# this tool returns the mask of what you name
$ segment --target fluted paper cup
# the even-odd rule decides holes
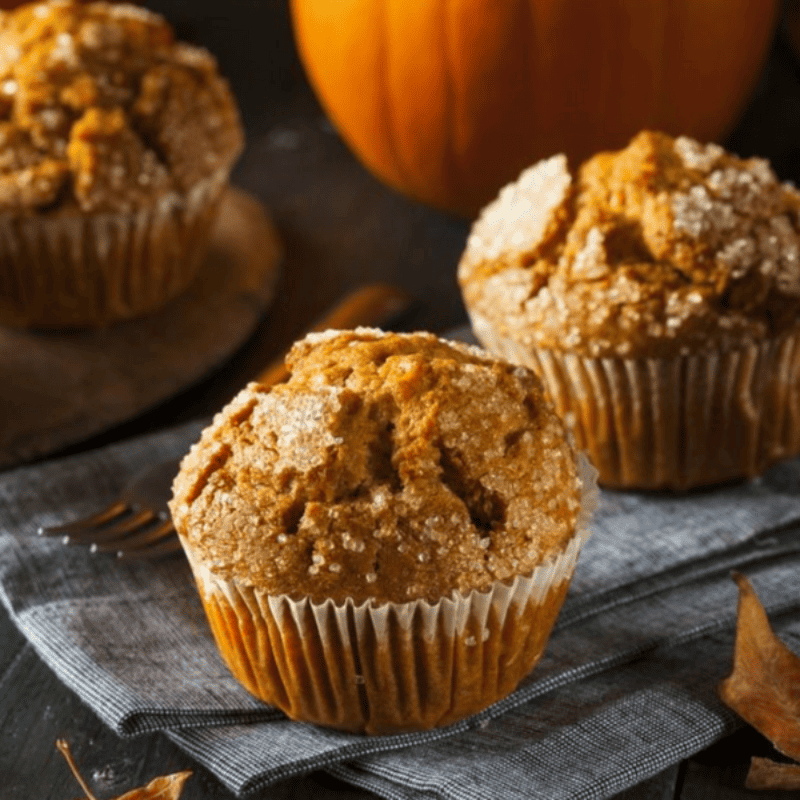
[[[685,490],[759,475],[774,462],[800,454],[800,333],[794,332],[782,337],[723,352],[696,353],[668,358],[593,358],[565,352],[529,347],[499,334],[489,322],[473,314],[473,329],[477,338],[490,352],[533,369],[542,381],[555,409],[573,432],[578,448],[585,450],[598,470],[600,484],[615,488]]]
[[[566,595],[581,547],[589,536],[589,518],[596,504],[595,472],[583,461],[584,497],[576,531],[563,551],[527,575],[494,584],[488,591],[454,594],[435,603],[420,600],[404,603],[313,602],[309,599],[271,594],[215,574],[182,536],[183,542],[217,647],[234,676],[255,696],[281,709],[291,718],[349,731],[380,734],[426,729],[449,724],[479,711],[512,692],[540,658]]]
[[[203,260],[229,172],[222,171],[198,183],[185,195],[170,195],[150,207],[128,213],[46,214],[24,217],[8,214],[0,215],[0,326],[34,328],[93,328],[153,313],[187,288]]]

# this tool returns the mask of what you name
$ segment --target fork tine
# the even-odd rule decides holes
[[[84,530],[90,530],[108,523],[122,516],[129,508],[125,502],[117,500],[97,512],[85,517],[57,525],[38,527],[39,536],[60,536],[79,537]]]
[[[118,560],[137,560],[141,559],[156,560],[182,551],[182,547],[177,535],[171,535],[164,537],[159,543],[137,550],[119,550],[117,554]]]
[[[91,552],[111,552],[120,550],[131,551],[139,550],[156,544],[174,531],[171,519],[165,519],[157,525],[141,527],[131,531],[126,536],[125,532],[120,536],[107,538],[103,540],[95,539],[90,546]]]
[[[134,532],[153,521],[156,517],[156,513],[147,507],[132,513],[126,517],[120,519],[112,524],[94,529],[82,529],[74,534],[67,534],[64,538],[65,544],[80,544],[103,543],[118,540],[130,533]]]

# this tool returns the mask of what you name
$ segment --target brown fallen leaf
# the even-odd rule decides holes
[[[773,632],[764,609],[752,586],[745,576],[735,572],[733,577],[739,588],[737,623],[732,674],[717,687],[721,700],[768,739],[778,751],[796,761],[800,761],[800,658],[787,648]]]
[[[112,800],[178,800],[182,792],[184,783],[192,775],[192,771],[185,771],[155,778],[145,786],[131,790]],[[80,774],[67,742],[60,739],[56,741],[56,746],[66,760],[74,776],[87,796],[80,800],[99,800],[92,792]]]
[[[753,757],[751,763],[745,783],[745,788],[760,790],[800,790],[800,765],[796,764],[779,763],[766,758]]]

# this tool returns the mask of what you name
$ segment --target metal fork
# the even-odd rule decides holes
[[[71,545],[88,545],[92,553],[114,553],[120,558],[142,557],[151,558],[165,557],[181,550],[166,503],[170,499],[172,482],[178,471],[180,459],[157,463],[136,474],[115,500],[105,507],[88,516],[63,524],[39,528],[38,535],[61,538],[63,543]]]
[[[60,537],[64,544],[89,546],[94,553],[114,553],[120,558],[160,558],[179,552],[181,548],[167,506],[171,493],[172,482],[179,469],[179,459],[156,464],[136,475],[111,504],[93,514],[67,523],[39,528],[39,536]],[[385,284],[376,284],[363,287],[346,296],[329,312],[312,327],[309,332],[331,329],[347,329],[361,325],[376,326],[385,324],[408,309],[411,299],[403,290]],[[281,358],[261,373],[255,380],[271,386],[284,380],[289,375]]]

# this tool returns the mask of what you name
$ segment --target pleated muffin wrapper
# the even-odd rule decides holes
[[[228,183],[229,170],[221,170],[193,186],[187,193],[167,195],[152,206],[127,213],[48,213],[26,216],[0,214],[0,325],[25,328],[93,328],[143,316],[158,310],[189,286],[205,255],[224,189]]]
[[[424,599],[403,603],[316,602],[283,594],[273,595],[233,579],[224,579],[207,566],[185,538],[181,537],[217,647],[233,675],[256,697],[283,710],[290,718],[358,733],[387,734],[444,726],[482,710],[512,692],[540,658],[567,593],[578,556],[590,532],[590,517],[597,504],[596,472],[582,457],[583,498],[576,530],[562,552],[528,574],[464,596],[457,592],[432,604]]]
[[[774,462],[800,454],[800,329],[782,336],[727,351],[697,353],[666,358],[597,358],[528,346],[498,333],[491,323],[476,314],[471,315],[474,334],[487,350],[512,362],[523,364],[537,373],[557,411],[573,432],[577,447],[585,450],[598,470],[600,484],[613,488],[656,490],[686,490],[760,475]]]

